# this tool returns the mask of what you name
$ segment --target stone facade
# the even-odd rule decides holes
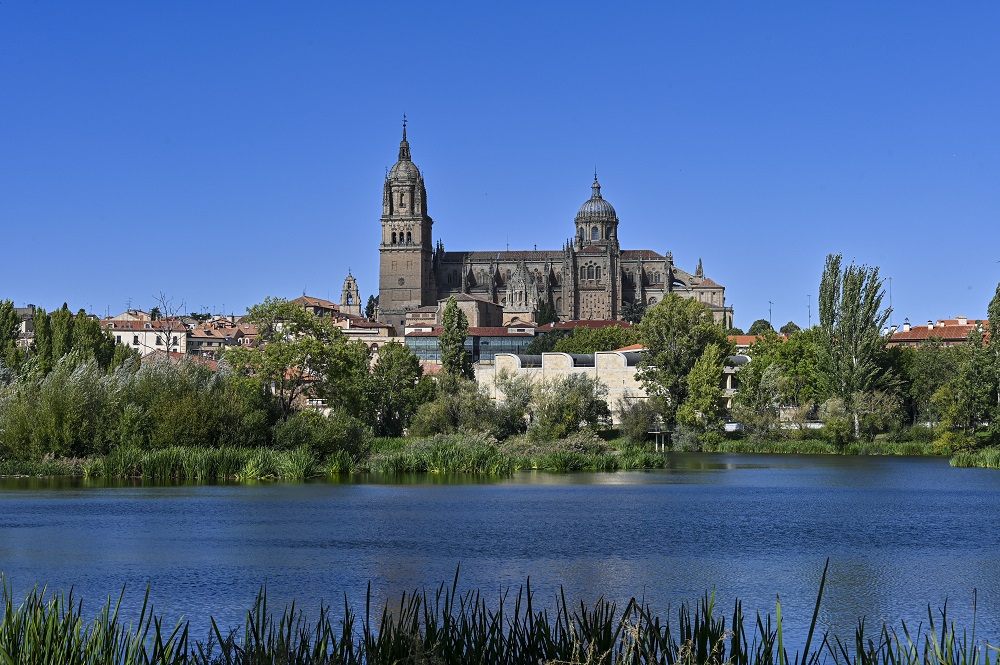
[[[662,254],[650,249],[620,249],[618,234],[619,219],[612,205],[604,198],[595,172],[591,197],[582,204],[574,219],[574,236],[558,250],[502,251],[446,251],[442,242],[432,243],[432,220],[428,213],[426,188],[421,173],[412,160],[405,124],[398,159],[385,178],[381,223],[379,305],[379,318],[402,331],[409,311],[434,304],[453,295],[466,294],[493,302],[504,308],[504,320],[533,320],[540,303],[551,300],[560,319],[593,320],[622,318],[626,303],[657,304],[668,292],[697,299],[713,310],[716,320],[730,327],[733,310],[725,306],[725,288],[704,275],[700,262],[693,274],[675,265],[671,253]]]

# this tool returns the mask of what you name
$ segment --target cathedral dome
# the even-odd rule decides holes
[[[599,221],[617,221],[616,211],[611,204],[602,197],[601,192],[601,187],[595,174],[594,181],[592,185],[592,196],[580,208],[576,216],[576,220]]]
[[[421,176],[418,168],[413,162],[408,159],[403,160],[401,159],[392,167],[389,173],[390,179],[397,180],[416,180]]]

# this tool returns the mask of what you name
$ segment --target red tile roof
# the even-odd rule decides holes
[[[957,342],[964,341],[973,330],[980,324],[988,332],[988,321],[981,321],[969,319],[965,325],[959,325],[958,321],[954,319],[937,321],[930,329],[927,324],[911,326],[910,330],[906,331],[900,329],[891,335],[890,342],[895,344],[904,343],[915,343],[934,338],[949,342]]]
[[[644,344],[639,343],[626,346],[615,350],[616,352],[620,352],[643,351],[647,349]]]
[[[567,320],[543,325],[536,328],[540,332],[548,332],[554,330],[572,330],[579,327],[596,329],[614,326],[627,328],[632,326],[632,323],[622,320]]]
[[[638,249],[634,250],[621,250],[621,256],[623,260],[637,260],[641,259],[646,260],[663,260],[665,257],[657,252],[646,249]]]
[[[157,331],[186,331],[187,327],[181,322],[174,320],[162,319],[154,321],[141,321],[110,319],[105,319],[101,321],[102,328],[125,331],[144,331],[148,330]]]

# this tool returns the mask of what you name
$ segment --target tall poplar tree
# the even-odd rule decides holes
[[[72,349],[74,317],[65,302],[62,307],[51,314],[50,319],[52,342],[51,352],[53,362],[57,361]]]
[[[44,374],[48,373],[53,366],[53,347],[51,324],[51,316],[42,308],[36,308],[33,319],[34,333],[34,354],[37,359],[37,365],[39,370]]]
[[[459,308],[455,299],[451,297],[446,303],[443,314],[443,329],[439,337],[439,343],[441,351],[441,363],[445,373],[453,377],[473,378],[473,372],[470,358],[465,348],[465,343],[468,333],[468,320],[463,311]]]
[[[998,283],[993,297],[988,307],[989,338],[988,347],[993,378],[993,387],[996,394],[996,398],[991,419],[992,430],[1000,434],[1000,283]]]
[[[852,264],[842,269],[842,256],[832,254],[827,257],[819,291],[819,309],[821,336],[821,358],[820,367],[830,394],[842,400],[852,420],[855,439],[860,436],[860,418],[856,402],[865,399],[865,395],[884,388],[890,382],[883,360],[888,339],[883,332],[891,311],[882,307],[884,293],[878,267]]]

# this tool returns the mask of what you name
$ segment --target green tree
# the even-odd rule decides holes
[[[795,322],[790,320],[779,329],[780,333],[787,336],[800,331],[801,327],[796,324]]]
[[[150,311],[150,318],[152,321],[156,321],[160,319],[162,314],[161,310],[159,306],[154,306]]]
[[[570,335],[558,340],[554,346],[553,351],[565,353],[586,354],[602,351],[610,351],[628,346],[639,342],[639,333],[636,327],[610,326],[599,328],[591,328],[582,326],[574,329]]]
[[[424,378],[419,359],[403,344],[392,342],[381,347],[366,384],[367,401],[369,412],[368,417],[376,436],[400,436],[408,425],[419,406],[433,397],[434,387],[430,380]]]
[[[20,318],[11,300],[2,300],[0,304],[0,363],[12,368],[19,364],[18,342],[20,330]]]
[[[775,332],[771,323],[764,319],[758,319],[751,324],[748,333],[750,335],[762,335],[769,332],[771,333]]]
[[[52,339],[52,357],[53,361],[57,361],[72,350],[74,317],[65,302],[62,307],[54,312],[50,316],[50,320]]]
[[[376,313],[378,305],[378,296],[370,295],[367,301],[364,312],[366,319],[370,320],[374,320]]]
[[[744,330],[735,326],[733,326],[728,329],[727,334],[730,335],[743,335],[745,334]]]
[[[669,431],[675,424],[677,410],[687,396],[688,388],[686,380],[688,373],[710,344],[716,344],[725,356],[731,354],[732,348],[727,339],[725,329],[714,321],[712,313],[704,304],[669,293],[665,298],[648,310],[638,327],[640,340],[646,349],[640,368],[639,377],[649,395],[654,398]]]
[[[444,372],[454,377],[474,378],[470,357],[465,348],[465,344],[468,332],[468,323],[465,313],[459,308],[455,299],[451,296],[446,303],[443,314],[443,329],[439,338],[441,354],[441,361]]]
[[[959,370],[960,350],[954,347],[945,346],[939,338],[931,338],[921,342],[917,348],[902,348],[894,351],[894,365],[903,382],[906,400],[905,409],[910,423],[915,425],[922,421],[937,421],[940,416],[934,409],[933,397],[940,388],[955,378]]]
[[[550,323],[558,322],[558,314],[551,298],[544,297],[539,300],[537,308],[535,312],[535,323],[538,325],[544,325]]]
[[[677,410],[677,420],[680,425],[703,431],[715,429],[721,425],[724,393],[722,383],[725,358],[721,347],[714,343],[709,343],[686,377],[687,397]]]
[[[533,440],[544,441],[564,438],[584,427],[597,427],[609,423],[610,413],[607,402],[608,389],[606,385],[597,379],[583,374],[571,374],[563,378],[547,380],[536,384],[532,412],[532,421],[527,433]]]
[[[288,415],[299,402],[308,395],[327,400],[328,406],[355,415],[363,408],[364,387],[368,372],[368,353],[364,343],[348,341],[328,317],[320,317],[284,299],[270,298],[250,308],[245,320],[257,326],[261,343],[254,347],[232,346],[225,351],[224,358],[237,373],[254,377],[273,392],[283,415]]]
[[[53,366],[53,343],[50,317],[43,308],[37,308],[34,313],[33,322],[34,330],[33,351],[37,368],[43,374],[48,373]]]
[[[108,332],[100,327],[100,323],[81,309],[74,318],[72,329],[72,350],[81,352],[85,357],[94,359],[100,367],[106,369],[111,365],[115,352],[115,342]]]
[[[537,355],[548,352],[552,352],[561,340],[571,335],[572,331],[568,330],[553,330],[546,332],[537,334],[525,348],[523,353],[529,355]]]
[[[995,392],[995,397],[990,420],[995,439],[1000,436],[1000,284],[998,282],[994,296],[988,306],[989,339],[988,346],[989,363],[992,370],[992,381]]]
[[[854,437],[858,438],[862,432],[858,400],[889,386],[891,382],[884,361],[887,338],[882,332],[890,314],[890,310],[882,308],[883,290],[878,268],[851,264],[842,270],[842,255],[828,255],[820,286],[819,309],[821,336],[821,369],[831,395],[841,399],[852,423]]]
[[[638,301],[636,302],[626,302],[622,307],[622,318],[627,321],[634,324],[639,323],[642,319],[646,310],[646,302]]]
[[[988,420],[995,405],[994,373],[990,363],[990,351],[985,343],[983,331],[978,328],[971,332],[965,343],[957,348],[958,354],[957,370],[954,376],[934,392],[931,402],[940,419],[940,424],[943,429],[955,429],[971,435],[978,430],[983,422]]]

